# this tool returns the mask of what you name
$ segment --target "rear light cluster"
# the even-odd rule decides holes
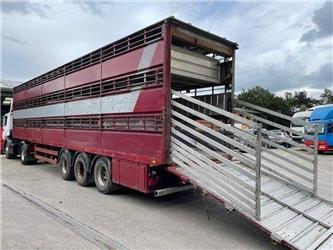
[[[324,141],[319,141],[318,144],[318,150],[320,151],[324,151],[328,150],[328,146],[326,142]]]
[[[329,148],[327,143],[325,142],[327,141],[318,141],[318,150],[321,151],[327,151]],[[305,141],[304,142],[305,146],[309,147],[313,147],[314,143],[312,140],[307,140]]]

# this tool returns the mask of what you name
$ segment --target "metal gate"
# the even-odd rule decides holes
[[[305,249],[316,249],[320,247],[331,246],[333,239],[333,205],[326,201],[316,196],[317,184],[317,169],[316,150],[298,146],[310,153],[306,156],[299,151],[293,151],[278,144],[268,138],[270,131],[262,129],[262,124],[255,121],[265,121],[257,117],[254,121],[226,111],[184,94],[172,90],[173,99],[172,101],[171,158],[174,164],[169,170],[187,177],[190,182],[223,201],[226,207],[231,210],[235,209],[265,231],[270,233],[272,239],[294,248]],[[239,123],[251,129],[255,133],[248,133],[234,126],[233,123]],[[280,153],[289,154],[289,157]],[[271,150],[268,146],[276,148]],[[202,109],[207,111],[200,113]],[[304,164],[298,163],[304,160]]]

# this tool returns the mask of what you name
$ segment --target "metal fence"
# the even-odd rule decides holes
[[[261,148],[262,144],[261,131],[261,125],[239,116],[176,91],[172,91],[173,98],[172,102],[171,157],[174,163],[186,170],[188,175],[196,182],[207,191],[225,199],[228,204],[251,215],[260,220],[261,174]],[[256,131],[256,135],[251,135],[222,121],[227,119],[235,122],[240,123],[252,128]],[[224,117],[225,119],[220,120],[206,114],[213,113],[220,117]],[[245,144],[237,140],[240,136]],[[184,100],[191,105],[184,105]],[[203,109],[211,112],[200,112]]]
[[[265,126],[272,127],[279,131],[264,129],[262,131],[263,136],[262,141],[264,146],[262,148],[262,169],[267,171],[271,175],[297,187],[317,195],[317,178],[318,180],[317,167],[318,159],[317,144],[318,130],[316,129],[311,139],[314,141],[314,147],[310,148],[301,143],[292,140],[287,134],[293,134],[301,136],[304,138],[304,133],[293,129],[272,121],[278,118],[287,122],[294,122],[297,120],[297,124],[308,125],[305,121],[282,114],[253,104],[236,99],[236,103],[243,108],[236,108],[237,112],[255,122],[261,123]]]

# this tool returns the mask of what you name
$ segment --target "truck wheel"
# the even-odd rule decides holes
[[[99,192],[103,193],[104,194],[108,194],[113,192],[119,189],[118,185],[112,182],[112,165],[110,159],[109,159],[105,157],[99,157],[95,163],[94,168],[94,178],[96,186]]]
[[[33,164],[37,162],[37,160],[31,156],[28,152],[28,146],[29,148],[28,144],[23,144],[20,149],[20,160],[22,165],[26,165]]]
[[[7,142],[6,140],[5,151],[5,157],[8,159],[13,159],[17,158],[17,155],[11,153],[10,150],[11,141],[9,139]]]
[[[74,180],[75,178],[74,174],[74,170],[72,162],[72,155],[68,150],[64,150],[61,154],[59,158],[58,165],[60,167],[61,171],[61,177],[65,180]]]
[[[88,156],[88,155],[84,153],[80,153],[76,158],[75,160],[74,167],[74,172],[75,178],[78,184],[85,187],[88,186],[93,183],[93,177],[88,171],[91,161]]]

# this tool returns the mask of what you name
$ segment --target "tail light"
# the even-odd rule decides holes
[[[318,150],[323,151],[328,150],[328,146],[326,142],[327,141],[318,141]]]

